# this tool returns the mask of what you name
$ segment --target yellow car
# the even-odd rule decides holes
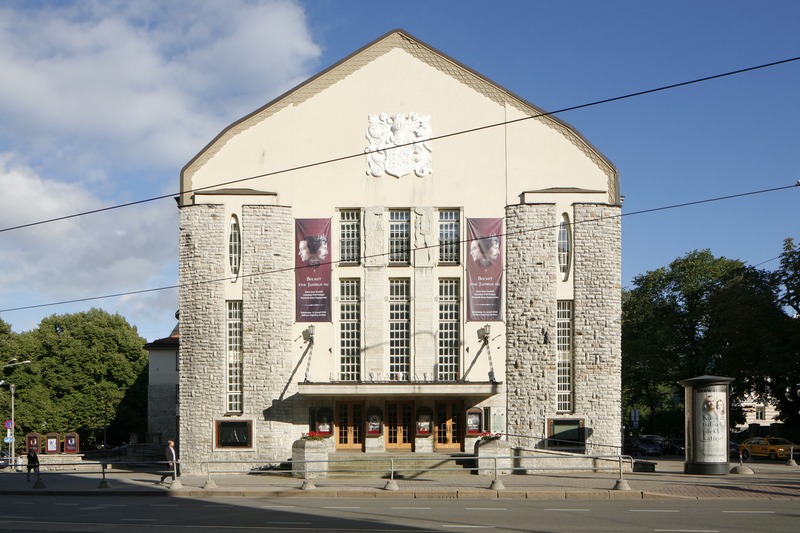
[[[756,437],[745,440],[740,444],[739,449],[742,459],[747,460],[751,457],[766,457],[772,460],[783,459],[789,459],[791,450],[793,446],[796,454],[800,454],[800,446],[796,446],[790,441],[784,438],[768,437]]]

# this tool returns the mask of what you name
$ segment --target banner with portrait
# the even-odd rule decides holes
[[[331,288],[332,268],[330,256],[331,219],[296,219],[295,238],[296,322],[330,322],[332,318],[331,313]]]
[[[502,237],[503,229],[503,220],[499,218],[476,218],[467,220],[468,232],[467,247],[468,251],[467,264],[467,321],[502,321],[503,245]]]
[[[708,463],[728,461],[728,439],[727,416],[727,385],[711,385],[694,389],[694,408],[696,439],[696,449],[694,454],[695,462]]]

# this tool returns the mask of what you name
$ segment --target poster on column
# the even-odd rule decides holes
[[[695,420],[700,422],[695,424],[697,435],[697,448],[695,452],[695,462],[728,462],[727,411],[726,407],[727,389],[725,385],[712,385],[695,389],[694,408]]]
[[[467,321],[499,321],[503,319],[502,314],[503,251],[502,246],[502,218],[479,218],[467,220],[468,224],[467,293]]]
[[[296,219],[296,254],[295,258],[296,288],[296,322],[331,322],[331,286],[332,268],[329,255],[329,246],[331,231],[331,219]]]

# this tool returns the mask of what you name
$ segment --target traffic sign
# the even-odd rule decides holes
[[[13,437],[5,437],[4,440],[5,443],[13,443],[14,440]]]
[[[15,423],[11,420],[9,419],[5,421],[5,428],[8,429],[12,429],[12,425]]]

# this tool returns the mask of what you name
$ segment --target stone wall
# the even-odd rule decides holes
[[[586,417],[587,440],[596,444],[621,446],[621,230],[620,207],[592,204],[577,204],[574,209],[574,278],[575,292],[574,315],[574,380],[576,413]],[[618,449],[608,448],[602,453],[617,453]]]
[[[208,282],[225,278],[227,221],[223,207],[218,205],[193,205],[181,209],[180,271],[182,288],[180,292],[181,328],[180,364],[180,431],[179,446],[183,469],[188,474],[201,473],[201,462],[209,460],[286,460],[292,443],[308,427],[294,427],[295,420],[307,420],[307,411],[293,399],[299,378],[293,374],[291,331],[293,319],[293,222],[290,208],[271,206],[243,206],[241,216],[243,257],[242,268],[238,283],[242,283],[243,319],[243,388],[244,408],[241,414],[227,413],[226,307],[224,285],[229,280]],[[216,422],[221,421],[250,421],[252,429],[252,447],[245,449],[221,449],[216,446]]]
[[[542,228],[552,228],[556,217],[555,205],[510,205],[506,212],[506,346],[507,427],[509,435],[543,436],[546,417],[556,411],[556,348],[555,344],[557,261],[555,230],[542,230]],[[531,447],[535,441],[524,439],[518,441],[521,445]],[[545,332],[549,342],[545,344]]]
[[[584,419],[588,443],[616,446],[620,443],[621,381],[620,325],[621,315],[621,253],[619,207],[593,204],[574,205],[573,250],[573,372],[574,412],[557,413],[556,321],[558,270],[557,266],[556,211],[553,204],[511,206],[507,209],[506,248],[507,349],[506,372],[508,432],[513,443],[529,448],[542,444],[539,438],[547,434],[548,418]],[[615,449],[607,448],[604,453],[616,453]],[[515,434],[531,438],[513,438]]]
[[[291,208],[275,206],[244,206],[242,214],[243,245],[244,399],[244,418],[251,418],[255,421],[253,450],[259,457],[274,460],[287,460],[293,442],[308,430],[308,405],[295,399],[297,392],[297,382],[302,381],[305,368],[305,361],[298,368],[291,337],[294,314],[294,222]]]
[[[177,440],[177,416],[176,409],[177,401],[175,385],[150,385],[148,389],[148,433],[153,434],[158,434],[160,438],[159,442],[166,442],[168,439]]]
[[[225,235],[227,219],[222,205],[192,205],[180,209],[179,272],[180,285],[179,300],[181,331],[179,358],[180,377],[179,430],[178,446],[183,470],[186,474],[199,473],[199,462],[210,459],[214,444],[213,422],[226,409],[226,349],[224,291],[223,282],[211,282],[225,277],[226,253]]]

